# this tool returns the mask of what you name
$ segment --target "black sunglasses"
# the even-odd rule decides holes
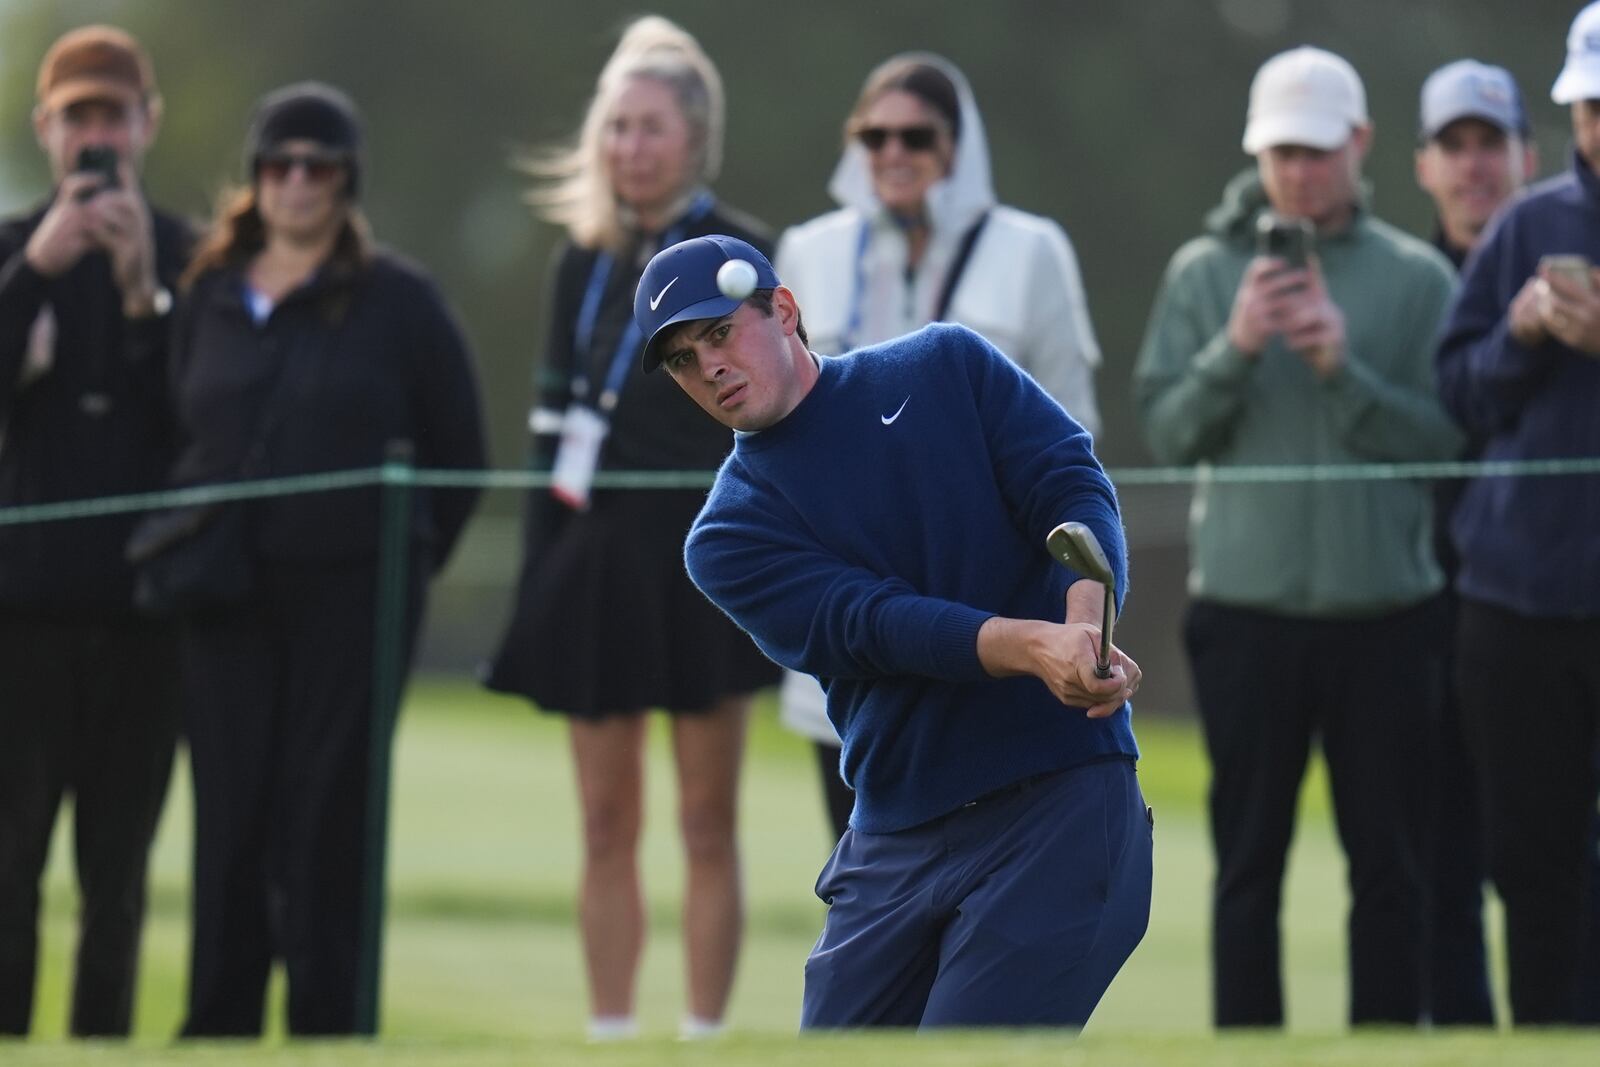
[[[857,129],[855,137],[870,153],[883,149],[891,138],[898,138],[906,151],[919,152],[929,151],[936,146],[939,130],[934,125],[917,125],[902,127],[888,127],[876,126]]]
[[[346,156],[337,154],[269,153],[256,157],[255,169],[258,176],[276,182],[286,181],[297,166],[301,169],[308,181],[318,183],[327,182],[346,169]]]

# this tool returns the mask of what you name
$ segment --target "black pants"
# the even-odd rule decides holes
[[[348,565],[263,567],[254,598],[239,610],[195,620],[182,635],[186,721],[193,772],[196,815],[191,973],[185,1037],[259,1035],[263,1024],[265,992],[274,959],[284,962],[288,988],[288,1030],[295,1035],[349,1034],[355,1031],[362,900],[367,858],[364,842],[373,684],[375,569],[369,562]],[[405,645],[408,661],[414,626],[406,622]],[[422,584],[413,579],[413,605]]]
[[[73,796],[75,859],[82,904],[69,1029],[78,1036],[125,1035],[129,1032],[144,911],[147,857],[168,785],[179,720],[175,637],[168,627],[133,622],[117,625],[57,622],[0,616],[0,1034],[26,1034],[31,1024],[37,954],[40,882],[60,801],[66,793]]]
[[[1425,959],[1424,1013],[1436,1025],[1494,1025],[1483,919],[1484,900],[1483,887],[1487,874],[1482,838],[1481,805],[1473,763],[1467,750],[1460,705],[1453,677],[1453,639],[1444,650],[1442,688],[1437,727],[1431,734],[1433,749],[1427,840],[1429,872],[1428,943]],[[1452,595],[1445,600],[1453,630],[1456,602]]]
[[[1426,736],[1438,690],[1437,660],[1430,651],[1442,641],[1435,602],[1380,618],[1352,622],[1296,619],[1198,602],[1190,607],[1185,632],[1213,772],[1209,815],[1218,864],[1213,905],[1213,994],[1217,1026],[1283,1024],[1279,922],[1282,882],[1300,786],[1313,738],[1319,739],[1329,770],[1339,836],[1348,860],[1352,903],[1348,929],[1352,1023],[1414,1024],[1420,1016],[1425,888],[1421,842],[1426,790]]]
[[[1581,954],[1590,918],[1589,886],[1596,792],[1595,746],[1600,722],[1600,622],[1531,619],[1463,597],[1458,622],[1457,671],[1469,746],[1477,762],[1485,811],[1489,871],[1505,908],[1510,1003],[1516,1024],[1568,1023],[1585,1017],[1577,999]]]
[[[836,841],[841,838],[849,827],[849,819],[852,813],[855,799],[854,791],[845,783],[841,776],[840,766],[842,750],[839,745],[813,740],[820,775],[827,814]]]

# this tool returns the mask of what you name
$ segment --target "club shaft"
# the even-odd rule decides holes
[[[1115,606],[1113,588],[1107,584],[1103,606],[1101,640],[1096,672],[1097,678],[1107,678],[1111,676],[1110,657]]]

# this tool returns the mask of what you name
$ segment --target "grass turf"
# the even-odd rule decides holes
[[[1217,1038],[1207,1031],[1206,912],[1211,867],[1203,820],[1204,762],[1192,722],[1143,716],[1141,781],[1157,813],[1156,892],[1150,931],[1076,1044],[1054,1035],[867,1035],[794,1040],[803,960],[823,915],[809,889],[829,847],[810,750],[776,725],[770,704],[762,704],[752,731],[741,816],[750,922],[726,1040],[710,1048],[680,1046],[671,1039],[681,1007],[677,910],[681,877],[665,729],[652,732],[644,861],[653,922],[638,999],[643,1041],[620,1047],[589,1047],[580,1040],[585,998],[571,903],[579,852],[574,793],[562,723],[459,682],[429,679],[411,689],[396,755],[382,1041],[375,1043],[285,1043],[275,1006],[263,1045],[168,1047],[180,1018],[185,984],[189,805],[185,769],[180,765],[156,847],[135,1039],[131,1046],[62,1042],[74,909],[66,823],[60,828],[50,868],[34,1043],[0,1045],[5,1064],[334,1063],[469,1067],[526,1062],[647,1063],[829,1063],[870,1058],[881,1063],[1151,1063],[1402,1063],[1597,1062],[1600,1041],[1579,1035],[1344,1033],[1343,866],[1333,839],[1319,767],[1308,778],[1286,896],[1284,920],[1289,1033]]]

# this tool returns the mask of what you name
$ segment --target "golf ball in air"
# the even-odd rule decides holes
[[[723,264],[719,269],[716,278],[719,290],[729,299],[744,300],[754,291],[757,281],[757,273],[755,267],[748,260],[732,259]]]

